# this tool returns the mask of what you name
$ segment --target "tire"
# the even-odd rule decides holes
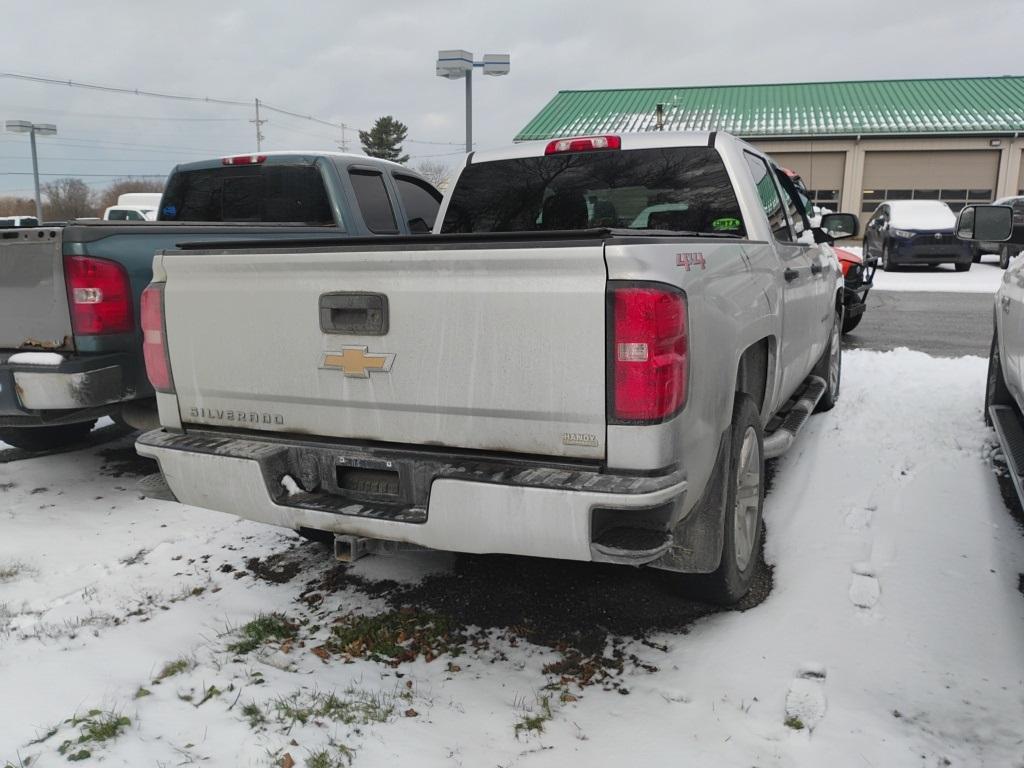
[[[982,255],[980,248],[980,246],[975,245],[971,247],[972,257],[972,263],[980,263]]]
[[[1000,268],[1004,270],[1008,269],[1011,258],[1010,249],[1008,245],[1004,244],[1000,247],[998,264]]]
[[[693,584],[702,599],[719,604],[730,605],[740,601],[748,592],[761,563],[762,513],[764,494],[764,466],[763,433],[759,412],[752,399],[744,393],[736,393],[730,432],[729,460],[723,504],[724,533],[721,560],[717,570],[709,574],[693,577]]]
[[[27,451],[38,452],[64,447],[78,443],[85,439],[94,427],[96,420],[91,421],[64,425],[33,427],[22,427],[0,428],[0,441]]]
[[[972,262],[968,262],[964,263],[955,263],[954,266],[956,272],[965,272],[970,270],[972,266]]]
[[[849,315],[844,312],[844,317],[842,325],[842,332],[844,335],[853,331],[860,323],[863,317],[863,311],[853,316]]]
[[[830,336],[829,343],[812,372],[816,376],[820,376],[826,383],[826,389],[815,409],[815,413],[831,410],[839,399],[842,368],[842,348],[840,330],[843,326],[843,315],[842,310],[838,310],[835,315],[834,323]]]
[[[983,414],[985,424],[991,427],[992,423],[988,408],[993,405],[1013,405],[1013,400],[1005,381],[1002,369],[997,336],[994,332],[990,352],[986,383],[986,387]]]
[[[896,266],[891,262],[890,257],[888,244],[884,243],[882,249],[882,253],[880,263],[880,267],[882,270],[887,272],[892,271],[896,271]]]

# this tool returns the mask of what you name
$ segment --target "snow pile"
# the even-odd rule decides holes
[[[766,506],[766,558],[774,566],[772,592],[764,603],[745,612],[721,613],[699,621],[686,633],[656,633],[642,642],[626,638],[604,653],[626,663],[614,690],[561,683],[582,674],[550,667],[560,654],[496,631],[458,657],[419,653],[395,666],[366,658],[363,636],[329,647],[322,638],[387,608],[378,591],[322,587],[353,576],[372,586],[384,578],[414,582],[433,570],[450,568],[450,557],[426,552],[363,559],[345,571],[334,571],[327,550],[274,529],[174,503],[138,499],[122,467],[133,461],[128,443],[0,465],[0,691],[0,764],[65,765],[61,744],[109,765],[291,765],[302,766],[322,751],[357,766],[632,765],[638,761],[707,766],[1020,766],[1024,758],[1020,725],[1024,720],[1024,599],[1016,587],[1024,562],[1024,539],[1004,507],[986,458],[993,436],[980,420],[986,361],[978,358],[938,359],[901,350],[847,354],[841,400],[833,412],[813,417],[789,455],[777,462]],[[116,736],[100,743],[87,739],[91,721],[103,717]],[[321,606],[328,621],[310,621],[312,606]],[[610,602],[602,608],[612,617],[622,607]]]
[[[27,364],[45,366],[58,366],[64,362],[64,357],[59,354],[51,352],[19,352],[10,356],[7,362],[13,364]]]

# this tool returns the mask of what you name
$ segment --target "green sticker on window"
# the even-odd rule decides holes
[[[729,217],[717,218],[712,223],[712,228],[716,231],[721,231],[736,230],[740,229],[741,223],[740,219]]]

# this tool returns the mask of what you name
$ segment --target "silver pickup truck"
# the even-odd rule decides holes
[[[188,245],[158,255],[142,307],[146,359],[163,427],[139,437],[138,451],[157,460],[178,500],[331,539],[343,560],[408,544],[469,553],[500,553],[648,566],[700,576],[707,597],[730,603],[745,595],[759,561],[765,459],[783,453],[813,410],[830,408],[839,393],[843,277],[828,241],[857,234],[853,216],[833,213],[810,231],[797,190],[764,154],[723,133],[658,133],[522,143],[504,151],[470,154],[444,200],[432,235],[294,243]]]

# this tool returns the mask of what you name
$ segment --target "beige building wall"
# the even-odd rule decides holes
[[[1024,189],[1024,137],[999,136],[959,137],[749,139],[751,143],[774,157],[778,163],[799,173],[804,179],[809,189],[840,189],[840,210],[860,215],[863,223],[867,217],[863,207],[874,207],[873,200],[864,201],[864,190],[991,190],[991,199],[1017,194]]]

